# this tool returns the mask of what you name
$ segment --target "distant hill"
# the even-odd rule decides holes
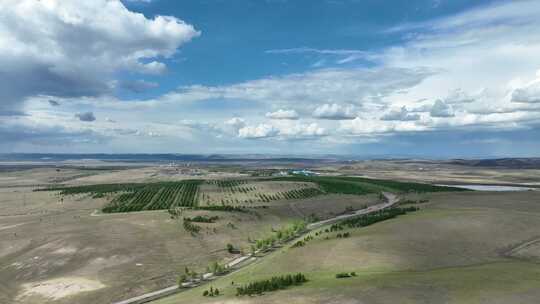
[[[137,163],[138,162],[154,162],[158,163],[177,162],[253,162],[261,161],[266,162],[296,163],[300,162],[307,163],[312,163],[316,162],[327,161],[326,159],[311,157],[288,156],[255,154],[234,155],[222,154],[212,154],[208,155],[200,154],[107,154],[103,153],[91,154],[64,154],[26,153],[13,153],[9,154],[0,154],[0,161],[26,161],[49,162],[54,162],[84,160],[98,160],[108,162],[116,161]]]
[[[484,159],[474,160],[458,159],[450,161],[449,163],[459,165],[463,165],[477,167],[495,167],[499,168],[520,169],[540,169],[540,158],[501,158],[497,159]]]

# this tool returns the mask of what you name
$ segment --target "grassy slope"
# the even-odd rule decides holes
[[[245,303],[282,303],[285,299],[290,303],[505,303],[536,303],[540,293],[540,252],[535,259],[518,259],[502,255],[510,248],[530,239],[538,238],[540,227],[540,193],[501,194],[477,193],[432,194],[432,202],[422,211],[364,228],[351,230],[353,236],[347,239],[315,240],[300,248],[282,250],[230,276],[212,283],[221,289],[224,295],[213,299],[203,298],[201,287],[163,300],[157,303],[186,303],[220,301],[235,303],[238,299]],[[258,297],[235,298],[231,281],[242,283],[278,274],[303,271],[311,281],[303,286]],[[334,275],[341,271],[356,271],[359,276],[349,279],[335,279]]]

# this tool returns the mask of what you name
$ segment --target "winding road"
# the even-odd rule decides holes
[[[302,235],[288,242],[291,243],[300,238],[306,233],[323,226],[332,224],[342,220],[379,211],[391,207],[399,202],[398,196],[392,193],[387,192],[383,192],[386,202],[370,206],[366,208],[358,210],[352,213],[340,215],[332,218],[312,223],[307,226],[307,231]],[[196,287],[201,285],[216,278],[213,274],[208,273],[203,275],[209,278],[196,283],[193,283],[188,286],[183,286],[175,285],[159,290],[124,300],[112,303],[113,304],[139,304],[146,303],[174,294],[191,287]],[[239,257],[226,265],[233,270],[227,274],[229,274],[237,271],[258,259],[250,254]],[[224,277],[225,275],[217,277]]]
[[[357,210],[353,213],[340,215],[332,218],[313,223],[307,225],[307,230],[313,230],[318,228],[322,226],[332,224],[339,221],[354,217],[367,214],[381,210],[392,206],[399,201],[397,195],[387,192],[383,192],[384,197],[385,195],[386,202],[384,203],[373,205],[363,209]]]

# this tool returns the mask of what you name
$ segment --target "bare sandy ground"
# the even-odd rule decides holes
[[[79,277],[61,277],[63,278],[52,279],[45,281],[22,284],[23,290],[16,298],[16,301],[23,303],[31,303],[37,299],[35,298],[43,298],[46,300],[56,300],[85,292],[96,290],[105,287],[100,281]]]

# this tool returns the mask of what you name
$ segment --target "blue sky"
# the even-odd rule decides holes
[[[539,156],[540,99],[540,3],[536,1],[458,1],[454,0],[380,1],[339,0],[317,1],[272,0],[234,1],[203,0],[197,1],[136,0],[116,1],[63,1],[6,0],[0,4],[0,152],[213,153],[336,154],[365,156],[466,157]]]
[[[182,47],[178,56],[168,62],[169,72],[168,77],[160,77],[151,79],[160,83],[160,88],[153,91],[154,96],[173,90],[180,85],[202,84],[207,85],[223,85],[272,76],[303,72],[312,69],[317,62],[324,61],[326,67],[337,66],[331,58],[340,56],[325,56],[314,53],[306,53],[293,56],[268,53],[269,50],[299,48],[359,50],[376,52],[387,47],[402,43],[405,39],[403,33],[383,33],[387,29],[409,22],[421,22],[466,10],[491,1],[475,1],[473,6],[471,1],[379,1],[375,0],[367,1],[284,1],[280,0],[240,1],[177,1],[155,0],[150,2],[136,1],[123,1],[129,9],[143,13],[148,18],[158,15],[169,15],[176,16],[193,25],[203,34],[197,40]],[[369,65],[370,62],[354,62],[353,66]]]

